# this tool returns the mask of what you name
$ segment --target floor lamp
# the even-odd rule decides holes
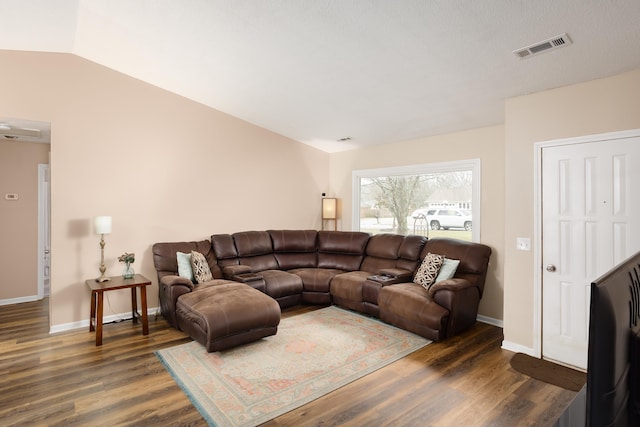
[[[325,230],[325,225],[326,221],[333,221],[333,226],[334,224],[333,231],[337,230],[337,198],[322,198],[322,229]]]

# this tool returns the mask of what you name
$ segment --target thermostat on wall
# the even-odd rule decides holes
[[[15,201],[19,199],[19,195],[16,193],[6,193],[5,195],[5,199],[11,201]]]

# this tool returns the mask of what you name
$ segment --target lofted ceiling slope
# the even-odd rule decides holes
[[[333,152],[503,123],[504,99],[612,75],[640,67],[640,0],[486,0],[482,1],[378,0],[187,0],[183,1],[159,0],[0,0],[3,24],[0,28],[0,49],[72,53],[320,149]],[[513,51],[565,33],[572,43],[522,60]]]

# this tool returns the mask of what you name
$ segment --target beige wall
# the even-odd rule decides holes
[[[3,276],[0,286],[0,303],[9,303],[35,299],[37,295],[37,253],[38,231],[38,164],[45,164],[49,162],[49,144],[20,142],[2,139],[0,143],[0,268]],[[7,193],[18,193],[18,200],[9,201],[4,198]]]
[[[352,171],[357,170],[471,159],[481,159],[481,241],[492,247],[493,252],[484,294],[479,311],[481,315],[500,320],[503,318],[503,292],[504,214],[504,126],[493,126],[484,128],[403,142],[332,154],[330,167],[331,195],[340,198],[340,214],[339,229],[350,230],[352,222],[351,206],[352,202]]]
[[[505,342],[532,349],[539,338],[534,336],[534,251],[524,252],[515,250],[516,237],[533,237],[534,225],[534,143],[541,141],[640,128],[640,69],[624,74],[507,100],[505,112],[506,159],[505,176],[506,180],[505,205],[505,261],[504,330]]]
[[[91,222],[95,215],[112,215],[114,232],[106,237],[106,264],[110,275],[121,274],[122,267],[115,258],[126,251],[136,253],[134,268],[154,281],[149,295],[157,295],[156,279],[151,256],[151,246],[154,242],[208,238],[213,233],[272,228],[319,228],[320,194],[328,189],[329,155],[322,152],[72,55],[0,51],[0,115],[52,123],[51,163],[52,231],[51,322],[52,326],[75,325],[89,316],[89,292],[83,280],[99,276],[99,237],[93,234]],[[127,291],[109,293],[110,305],[104,315],[128,311]],[[150,307],[156,306],[158,301],[151,297]]]

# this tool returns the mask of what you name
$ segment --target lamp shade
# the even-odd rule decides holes
[[[322,219],[337,219],[337,208],[336,210],[337,202],[337,198],[322,198]]]
[[[96,234],[110,234],[112,229],[112,220],[111,216],[98,216],[94,218],[94,228]]]

